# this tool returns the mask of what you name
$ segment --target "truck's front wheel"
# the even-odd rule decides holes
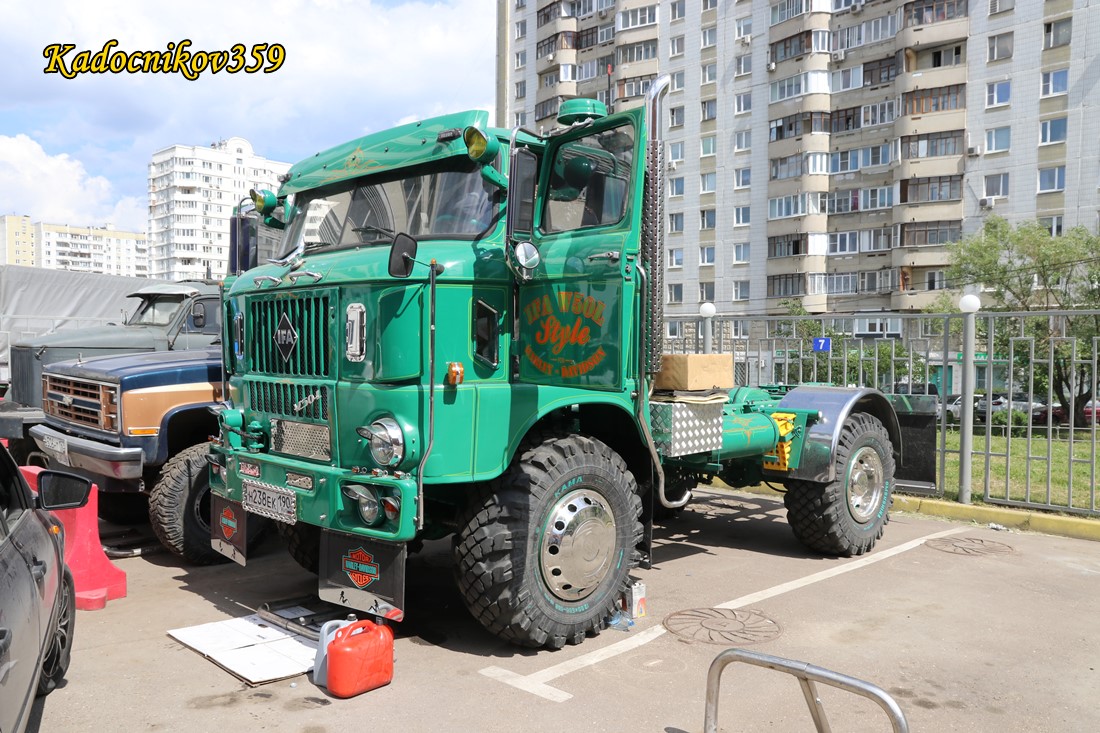
[[[638,563],[636,548],[642,536],[641,505],[635,481],[622,459],[605,444],[588,436],[555,436],[522,450],[504,475],[475,497],[454,538],[458,586],[470,611],[490,632],[521,646],[559,648],[566,643],[579,643],[589,634],[600,633],[628,582],[628,571]]]
[[[788,482],[784,502],[788,512],[788,521],[798,540],[808,548],[830,555],[845,556],[860,555],[870,550],[883,532],[894,482],[895,463],[889,433],[878,419],[866,413],[853,413],[842,428],[834,460],[836,477],[830,484],[795,480]]]
[[[187,448],[167,461],[149,495],[149,514],[152,527],[159,540],[168,550],[193,564],[202,565],[224,562],[227,558],[211,547],[209,466],[205,458],[210,449],[205,442]],[[269,522],[266,518],[249,513],[247,533],[249,550],[259,541]]]

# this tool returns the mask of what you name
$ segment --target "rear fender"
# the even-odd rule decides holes
[[[794,388],[783,397],[776,411],[786,408],[817,410],[820,418],[809,426],[798,468],[790,471],[787,478],[824,483],[832,482],[836,477],[834,458],[838,447],[840,433],[849,415],[855,412],[865,412],[879,419],[887,430],[893,447],[895,462],[900,466],[902,450],[900,424],[893,408],[885,396],[877,390],[869,388],[846,388],[822,386],[807,386]]]

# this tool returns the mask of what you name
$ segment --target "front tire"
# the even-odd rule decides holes
[[[558,648],[599,633],[615,610],[639,557],[636,548],[642,539],[641,504],[635,479],[617,453],[597,439],[576,435],[550,437],[521,451],[504,475],[478,493],[454,537],[457,583],[469,610],[492,634],[520,646]]]
[[[37,695],[44,696],[56,689],[64,678],[70,663],[76,615],[74,579],[69,569],[65,568],[63,579],[60,589],[61,596],[57,618],[38,682]]]
[[[319,564],[321,528],[317,526],[301,522],[292,525],[281,522],[275,522],[276,530],[279,535],[286,543],[288,551],[291,556],[299,566],[315,575],[319,574]]]
[[[197,566],[226,562],[227,558],[211,546],[209,465],[206,460],[209,448],[205,442],[185,449],[166,462],[157,481],[149,495],[149,517],[154,532],[162,544],[174,554]],[[269,519],[248,512],[247,542],[249,551],[256,546],[269,524]]]
[[[798,540],[808,548],[826,554],[846,557],[863,554],[871,549],[882,534],[887,521],[894,481],[895,463],[889,434],[878,419],[866,413],[854,413],[848,419],[841,432],[834,461],[836,474],[835,480],[825,484],[810,481],[794,480],[788,482],[784,502],[788,512],[788,522]]]

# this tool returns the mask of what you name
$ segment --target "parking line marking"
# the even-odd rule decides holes
[[[548,684],[550,681],[630,651],[658,638],[666,632],[665,626],[658,624],[629,638],[528,675],[522,675],[500,667],[492,666],[481,669],[480,674],[554,702],[563,702],[571,699],[573,695]],[[759,602],[825,580],[856,570],[903,553],[918,547],[928,540],[949,536],[967,531],[970,527],[958,527],[928,535],[853,561],[723,603],[715,607],[732,609]]]

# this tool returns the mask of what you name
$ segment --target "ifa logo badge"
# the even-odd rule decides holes
[[[298,334],[291,323],[285,311],[281,316],[278,326],[274,334],[274,341],[285,363],[288,361],[299,338]]]
[[[231,507],[225,507],[221,513],[219,521],[223,535],[226,540],[231,540],[233,536],[237,533],[238,527],[237,519]]]
[[[366,587],[379,578],[379,567],[374,561],[372,555],[361,547],[352,550],[342,558],[342,566],[344,571],[355,586],[361,589]]]

